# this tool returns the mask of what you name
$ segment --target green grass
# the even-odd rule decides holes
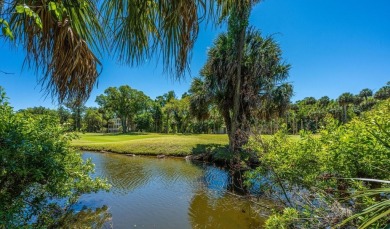
[[[162,154],[172,156],[183,156],[202,153],[211,152],[222,154],[226,151],[228,144],[228,136],[225,134],[169,134],[143,133],[115,134],[87,133],[83,134],[79,133],[80,138],[72,141],[72,145],[77,149],[89,151],[105,151],[128,154],[149,155],[160,155]],[[299,135],[292,135],[291,138],[295,140],[299,139]],[[268,138],[270,135],[264,135],[263,138]]]
[[[221,147],[225,148],[228,144],[228,139],[227,135],[215,134],[193,134],[189,135],[179,134],[132,134],[96,134],[89,133],[85,134],[79,134],[80,138],[72,141],[72,145],[80,150],[95,151],[107,151],[119,153],[150,155],[159,155],[161,154],[173,156],[184,156],[199,153]]]

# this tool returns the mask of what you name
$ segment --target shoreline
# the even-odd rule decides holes
[[[104,147],[93,147],[89,146],[73,145],[72,146],[75,150],[88,152],[103,153],[108,153],[122,155],[130,157],[134,157],[138,156],[143,157],[147,157],[161,159],[167,158],[178,159],[182,159],[186,160],[203,162],[212,163],[219,165],[219,166],[228,167],[230,156],[229,152],[224,158],[217,155],[222,152],[213,151],[197,152],[196,153],[190,152],[176,154],[174,153],[168,154],[153,152],[140,152],[122,151],[118,151]]]

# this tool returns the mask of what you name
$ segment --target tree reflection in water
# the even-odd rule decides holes
[[[96,165],[96,176],[106,177],[113,186],[109,193],[103,192],[83,196],[78,204],[94,208],[105,204],[109,206],[109,211],[112,215],[112,224],[118,228],[126,228],[134,226],[148,228],[260,228],[264,219],[258,212],[253,210],[253,203],[242,197],[234,195],[227,191],[232,180],[228,171],[206,164],[189,162],[182,159],[159,159],[148,157],[128,157],[123,155],[92,153],[85,152],[83,158],[91,158]]]
[[[250,202],[244,200],[240,200],[236,197],[226,193],[216,198],[216,195],[213,194],[213,191],[199,190],[191,200],[188,213],[192,227],[193,228],[227,228],[225,229],[234,228],[258,228],[262,226],[265,220],[256,212],[252,210],[252,206]]]
[[[105,204],[103,207],[95,209],[96,210],[88,209],[84,209],[76,213],[74,212],[70,215],[66,216],[63,221],[63,225],[67,227],[68,228],[102,228],[103,226],[107,226],[104,228],[111,227],[112,229],[112,224],[110,223],[111,219],[111,213],[108,212],[108,208]],[[71,227],[68,226],[71,225]]]

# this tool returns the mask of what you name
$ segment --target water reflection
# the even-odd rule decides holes
[[[264,223],[264,219],[256,212],[253,209],[252,203],[244,199],[226,193],[218,198],[206,191],[200,189],[192,199],[189,207],[188,214],[193,228],[233,228],[259,228]]]
[[[51,228],[101,228],[105,225],[105,228],[111,228],[111,213],[108,212],[108,206],[102,206],[102,207],[94,209],[84,207],[83,209],[79,210],[72,210],[62,215],[58,223]]]
[[[96,176],[105,176],[112,185],[112,191],[85,195],[81,197],[80,205],[95,207],[107,205],[112,216],[112,224],[114,228],[142,227],[149,228],[258,228],[262,223],[262,218],[252,210],[251,203],[245,199],[229,194],[226,190],[230,181],[228,172],[215,167],[202,164],[194,164],[181,159],[160,159],[144,157],[130,157],[122,155],[94,153],[84,153],[83,158],[91,158],[96,165]]]

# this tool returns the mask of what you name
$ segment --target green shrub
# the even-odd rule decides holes
[[[0,224],[6,228],[23,227],[28,225],[32,227],[47,227],[52,226],[62,220],[63,215],[57,213],[70,210],[66,207],[77,201],[78,196],[84,193],[95,192],[102,189],[107,189],[108,185],[100,178],[92,179],[90,175],[94,166],[90,161],[84,162],[79,154],[72,150],[70,146],[71,135],[66,135],[53,117],[43,115],[35,116],[14,113],[6,101],[4,92],[0,86],[0,214]]]
[[[342,212],[359,212],[371,205],[376,206],[377,199],[358,197],[352,201],[348,201],[351,193],[361,190],[373,188],[380,188],[380,183],[372,182],[357,182],[347,178],[365,178],[390,180],[390,99],[379,104],[372,110],[365,113],[360,117],[355,118],[345,125],[341,125],[331,118],[327,118],[326,127],[322,129],[319,137],[301,131],[300,140],[293,140],[287,137],[285,129],[268,139],[254,139],[248,144],[248,148],[257,151],[261,166],[250,173],[246,174],[248,186],[256,178],[266,177],[267,182],[261,185],[262,188],[271,190],[274,196],[279,195],[286,205],[297,210],[307,218],[318,218],[316,224],[335,225],[350,215]],[[281,214],[269,218],[269,225],[283,218]],[[365,219],[357,216],[351,224],[357,225]],[[340,214],[329,214],[335,207]],[[371,211],[372,215],[366,215],[366,218],[375,218],[375,213]],[[383,219],[376,224],[381,225],[387,220]],[[309,196],[302,202],[302,196]],[[385,194],[382,198],[389,198]],[[310,228],[314,224],[307,224]],[[321,218],[327,221],[321,222]],[[323,203],[320,208],[319,202]]]

